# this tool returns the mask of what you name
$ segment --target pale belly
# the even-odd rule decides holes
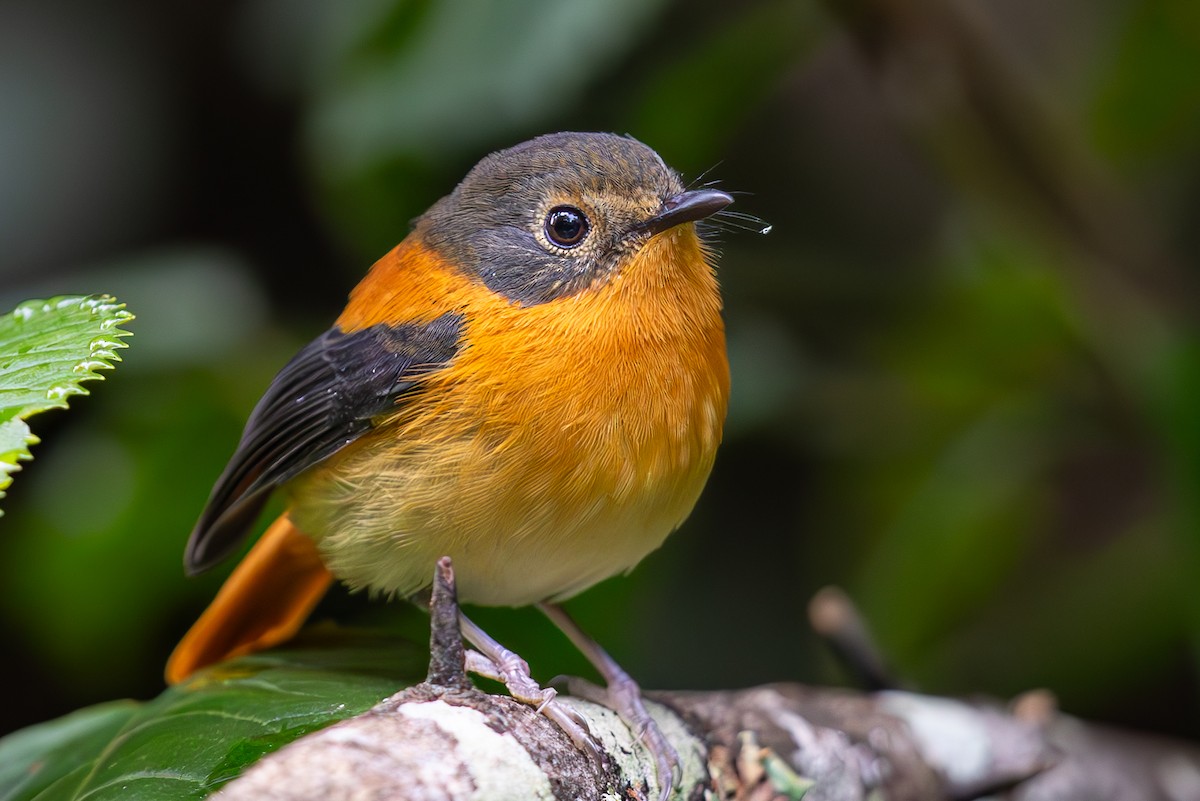
[[[554,426],[529,425],[497,437],[477,432],[411,445],[384,431],[371,434],[296,483],[290,515],[297,526],[315,538],[331,571],[353,588],[404,597],[429,586],[436,560],[445,554],[453,558],[461,601],[486,605],[521,605],[568,597],[612,575],[629,570],[659,545],[690,513],[710,472],[724,412],[723,398],[697,397],[690,415],[652,436],[626,428],[619,418],[574,435]]]

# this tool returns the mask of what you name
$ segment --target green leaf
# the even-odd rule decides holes
[[[135,798],[145,801],[204,798],[262,757],[303,735],[363,712],[420,676],[425,653],[415,645],[359,634],[332,632],[307,639],[315,647],[289,649],[242,658],[202,672],[146,703],[121,702],[85,709],[58,720],[21,730],[0,740],[0,801],[100,801]]]
[[[0,740],[0,801],[33,798],[63,777],[91,763],[137,710],[137,704],[129,701],[118,701],[79,710],[58,719],[23,729]]]
[[[98,371],[112,368],[118,358],[116,350],[127,346],[119,339],[130,334],[119,327],[134,317],[109,295],[94,295],[85,297],[71,296],[25,302],[0,320],[0,499],[12,481],[12,473],[20,469],[20,462],[33,458],[28,447],[39,442],[23,421],[32,415],[51,409],[67,407],[69,396],[89,394],[81,385],[84,381],[103,379]]]

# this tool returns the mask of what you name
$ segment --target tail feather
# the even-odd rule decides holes
[[[289,639],[296,633],[332,583],[332,576],[324,565],[313,541],[293,525],[284,514],[272,524],[226,581],[211,604],[187,633],[169,658],[165,673],[167,682],[175,685],[199,669],[233,657],[266,649]]]

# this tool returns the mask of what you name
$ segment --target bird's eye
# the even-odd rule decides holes
[[[567,206],[559,206],[552,209],[547,215],[544,225],[545,232],[548,239],[557,246],[565,248],[572,248],[578,245],[587,235],[589,228],[588,220],[584,213],[575,207]]]

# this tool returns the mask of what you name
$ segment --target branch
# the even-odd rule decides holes
[[[1025,697],[1012,711],[989,701],[969,702],[894,691],[870,694],[781,683],[742,691],[655,693],[651,712],[684,761],[684,780],[676,798],[714,798],[750,801],[799,797],[809,787],[806,801],[865,799],[875,789],[888,801],[968,800],[1011,788],[1017,801],[1077,798],[1165,801],[1194,797],[1200,782],[1200,748],[1112,730],[1048,712],[1040,696]],[[369,712],[303,738],[266,757],[218,794],[220,801],[349,801],[353,799],[416,799],[646,798],[655,795],[654,761],[611,711],[582,700],[560,699],[584,719],[609,760],[605,767],[590,762],[557,727],[526,705],[471,689],[449,689],[423,683],[385,700]]]
[[[805,797],[809,801],[938,801],[966,801],[1010,790],[1017,801],[1073,798],[1170,801],[1194,797],[1200,784],[1200,748],[1103,729],[1058,714],[1048,692],[1028,693],[1007,709],[991,701],[961,701],[892,690],[868,693],[780,684],[739,691],[654,693],[648,709],[680,757],[684,774],[675,798],[768,801]],[[432,655],[428,679],[385,700],[367,712],[300,739],[261,760],[217,795],[223,801],[358,801],[365,799],[464,801],[468,799],[645,799],[658,796],[654,757],[611,710],[576,697],[555,700],[585,723],[602,754],[598,761],[584,754],[559,727],[528,705],[473,689],[465,679],[450,560],[439,561],[430,603]],[[876,678],[886,675],[867,629],[842,594],[827,589],[813,608],[846,653],[865,658]]]

